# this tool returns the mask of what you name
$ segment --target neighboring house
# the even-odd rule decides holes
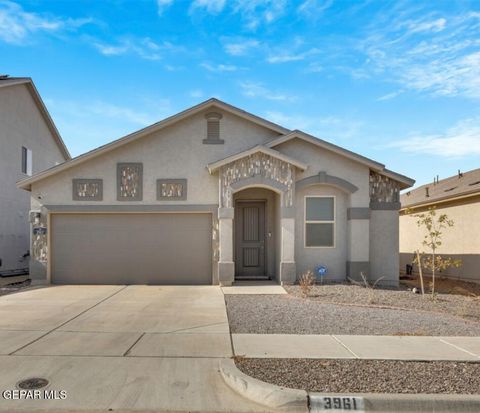
[[[260,279],[269,277],[281,283],[292,283],[305,271],[324,265],[327,270],[326,280],[345,280],[347,276],[358,278],[361,270],[371,278],[385,277],[384,282],[398,284],[398,227],[399,191],[414,184],[413,180],[385,169],[384,165],[297,130],[289,130],[216,99],[211,99],[180,113],[20,182],[18,186],[32,193],[32,209],[40,211],[39,228],[46,228],[46,234],[35,242],[35,276],[53,283],[138,284],[231,284],[236,279],[247,278]]]
[[[400,261],[401,269],[405,270],[407,264],[412,264],[414,250],[429,251],[422,244],[426,230],[417,226],[416,219],[405,214],[408,208],[413,214],[427,211],[434,206],[438,214],[447,214],[450,219],[454,221],[454,226],[443,230],[442,245],[437,251],[443,256],[462,260],[462,265],[457,268],[452,267],[441,272],[442,276],[480,282],[480,168],[464,173],[459,172],[457,175],[422,186],[401,195],[400,228]]]
[[[22,269],[28,268],[28,255],[30,247],[30,225],[29,220],[30,196],[16,187],[16,182],[71,158],[31,79],[0,76],[0,232],[0,274],[20,273]]]

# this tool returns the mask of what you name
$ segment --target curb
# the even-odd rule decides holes
[[[356,411],[363,412],[376,412],[381,413],[394,412],[398,413],[433,412],[480,413],[480,395],[444,394],[406,394],[346,393],[340,394],[312,392],[308,393],[304,390],[287,388],[261,381],[245,374],[238,369],[232,359],[222,359],[220,363],[220,372],[226,384],[237,393],[254,402],[279,411],[298,412],[317,412],[326,411],[324,402],[325,398],[333,400],[335,398],[352,400],[356,399],[360,408]],[[348,411],[339,409],[330,411]]]
[[[308,413],[308,395],[306,391],[286,388],[270,384],[256,379],[245,374],[238,369],[232,359],[225,359],[220,361],[220,372],[226,384],[236,392],[248,399],[259,404],[275,409],[275,411],[283,411]]]
[[[372,412],[385,413],[389,412],[402,413],[428,412],[437,413],[443,412],[462,413],[476,413],[480,412],[480,395],[442,394],[408,394],[362,393],[342,394],[320,393],[310,392],[309,399],[311,412],[319,412],[324,411],[321,400],[325,398],[333,399],[336,398],[352,400],[356,399],[363,408],[358,410],[361,412]]]

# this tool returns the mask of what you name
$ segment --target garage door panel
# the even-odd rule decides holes
[[[211,214],[169,214],[61,214],[52,216],[52,283],[104,284],[212,284]]]

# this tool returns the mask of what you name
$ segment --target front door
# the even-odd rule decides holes
[[[236,278],[250,278],[265,277],[265,201],[237,201],[235,211],[235,262]]]

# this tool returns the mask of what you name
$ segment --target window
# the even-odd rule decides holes
[[[305,198],[305,247],[335,247],[335,197],[313,196]]]
[[[22,169],[22,173],[26,174],[30,176],[32,175],[32,151],[24,147],[22,147],[22,165],[21,163]]]

